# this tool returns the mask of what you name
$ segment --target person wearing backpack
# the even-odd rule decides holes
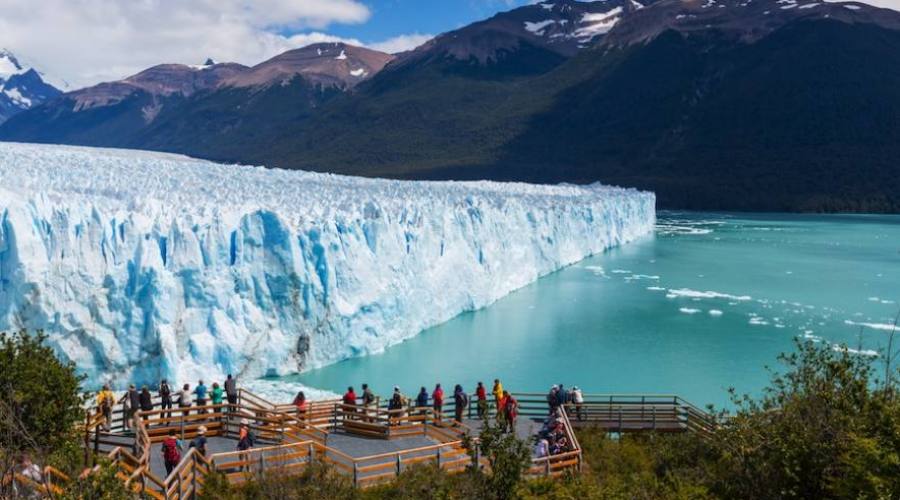
[[[189,445],[189,448],[196,448],[200,454],[206,457],[207,451],[207,440],[206,436],[207,428],[204,426],[200,426],[198,429],[198,435],[193,439]]]
[[[395,386],[392,396],[388,403],[389,419],[391,425],[396,425],[396,419],[402,416],[402,410],[404,406],[404,399],[398,386]]]
[[[131,430],[134,416],[140,407],[140,401],[139,394],[134,384],[131,384],[126,394],[123,404],[124,409],[123,424],[124,429],[127,431]]]
[[[577,418],[578,422],[583,420],[583,408],[584,398],[582,390],[576,386],[574,386],[571,395],[571,400],[575,406]]]
[[[162,452],[167,478],[181,461],[181,455],[180,446],[175,436],[175,429],[170,429],[167,436],[162,443]]]
[[[468,405],[468,396],[463,389],[461,385],[457,384],[454,391],[454,401],[455,419],[458,424],[462,422],[463,413]]]
[[[160,383],[158,394],[161,400],[161,409],[166,410],[172,408],[172,394],[171,389],[166,379],[162,379]],[[167,419],[171,417],[171,412],[166,412],[160,416]]]
[[[104,430],[108,432],[111,430],[112,414],[112,409],[115,403],[115,397],[110,388],[109,384],[105,384],[102,389],[98,394],[97,399],[98,407],[105,420],[103,424]]]

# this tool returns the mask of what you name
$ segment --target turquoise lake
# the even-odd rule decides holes
[[[756,395],[769,379],[766,366],[777,366],[777,354],[792,349],[794,337],[836,345],[846,344],[863,356],[873,356],[886,342],[900,300],[900,216],[763,215],[660,212],[656,233],[551,274],[482,310],[464,314],[379,354],[350,360],[291,377],[285,380],[340,393],[348,386],[368,382],[378,393],[388,394],[395,383],[410,395],[420,386],[463,384],[468,390],[499,377],[508,389],[521,392],[546,391],[551,384],[579,385],[588,393],[637,393],[678,394],[699,405],[727,405],[727,387]]]

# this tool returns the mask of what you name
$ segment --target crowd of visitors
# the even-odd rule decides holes
[[[576,385],[568,392],[562,384],[552,386],[546,397],[551,415],[561,406],[570,405],[575,407],[577,419],[582,420],[583,416],[582,412],[584,400],[583,393]]]
[[[175,404],[185,417],[189,415],[192,407],[198,407],[195,414],[203,414],[211,411],[206,405],[223,405],[226,398],[230,405],[236,404],[238,397],[236,380],[230,373],[222,386],[217,381],[212,384],[211,389],[206,386],[203,380],[199,380],[197,386],[192,390],[189,383],[183,384],[182,389],[174,393],[167,379],[162,379],[158,385],[157,394],[160,401],[155,404],[149,386],[143,385],[139,391],[135,384],[130,384],[125,394],[120,400],[123,413],[123,427],[126,432],[132,429],[135,414],[139,411],[144,422],[148,422],[150,417],[147,413],[152,411],[158,406],[161,411],[158,418],[169,419],[173,416],[171,410]],[[116,397],[106,383],[98,393],[96,398],[98,411],[105,418],[102,426],[105,431],[110,432],[113,419],[113,409],[117,402]]]
[[[557,406],[544,422],[536,438],[536,443],[534,453],[536,457],[541,458],[571,451],[571,445],[568,430],[565,421],[562,416],[562,410]]]
[[[201,379],[192,390],[190,384],[183,384],[181,390],[174,392],[167,379],[160,380],[157,391],[159,400],[156,405],[149,387],[145,385],[138,391],[134,384],[130,385],[125,395],[117,401],[123,406],[123,426],[127,432],[132,428],[135,414],[140,410],[143,421],[148,422],[155,405],[161,409],[158,419],[171,419],[173,407],[177,406],[182,415],[205,414],[210,410],[206,405],[238,404],[237,380],[230,373],[223,384],[213,382],[210,390]],[[539,458],[566,452],[571,449],[570,434],[563,419],[561,406],[574,407],[578,419],[582,420],[583,392],[575,385],[569,390],[560,384],[552,386],[546,397],[549,413],[536,439],[534,454]],[[442,421],[445,404],[445,392],[438,382],[430,393],[423,385],[413,401],[403,395],[399,386],[395,386],[386,407],[397,419],[410,415],[426,415],[431,413],[436,421]],[[500,380],[495,378],[490,394],[493,398],[496,423],[504,432],[515,432],[519,408],[519,401],[504,388]],[[351,385],[340,399],[346,414],[357,419],[372,418],[378,406],[378,400],[367,384],[361,384],[362,391],[359,395]],[[183,457],[183,446],[173,426],[162,443],[161,450],[167,473],[171,473]],[[97,398],[98,410],[104,418],[103,428],[109,432],[114,406],[118,403],[108,384],[99,391]],[[462,423],[470,406],[470,397],[461,384],[456,384],[452,393],[453,417],[454,423]],[[489,418],[489,394],[484,383],[479,381],[474,389],[473,396],[477,419],[485,420]],[[237,450],[246,451],[253,447],[256,438],[247,418],[241,418],[238,435]],[[304,392],[300,390],[292,402],[299,420],[308,417],[311,406]],[[200,426],[189,446],[206,456],[207,448],[206,426]],[[229,411],[226,405],[221,411]]]

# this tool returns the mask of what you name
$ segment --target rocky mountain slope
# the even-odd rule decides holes
[[[900,85],[900,13],[860,3],[807,0],[681,0],[580,2],[560,0],[522,7],[445,34],[397,58],[347,91],[322,89],[300,78],[253,93],[234,86],[197,94],[157,114],[152,124],[127,137],[118,137],[114,112],[92,118],[97,125],[79,127],[57,108],[64,97],[21,115],[0,128],[0,138],[150,148],[216,159],[349,174],[405,178],[522,180],[533,182],[604,182],[655,190],[662,208],[831,211],[900,211]]]
[[[58,89],[45,82],[37,71],[32,68],[24,67],[10,51],[4,49],[0,51],[0,124],[14,115],[55,97],[61,93]]]

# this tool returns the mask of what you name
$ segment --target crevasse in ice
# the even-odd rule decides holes
[[[160,153],[0,143],[0,330],[45,330],[53,347],[88,376],[89,386],[109,380],[119,387],[131,381],[218,379],[228,372],[249,376],[288,373],[378,351],[460,313],[482,307],[552,271],[652,231],[655,220],[654,194],[604,186],[547,186],[486,182],[415,182],[369,179],[213,163]]]

